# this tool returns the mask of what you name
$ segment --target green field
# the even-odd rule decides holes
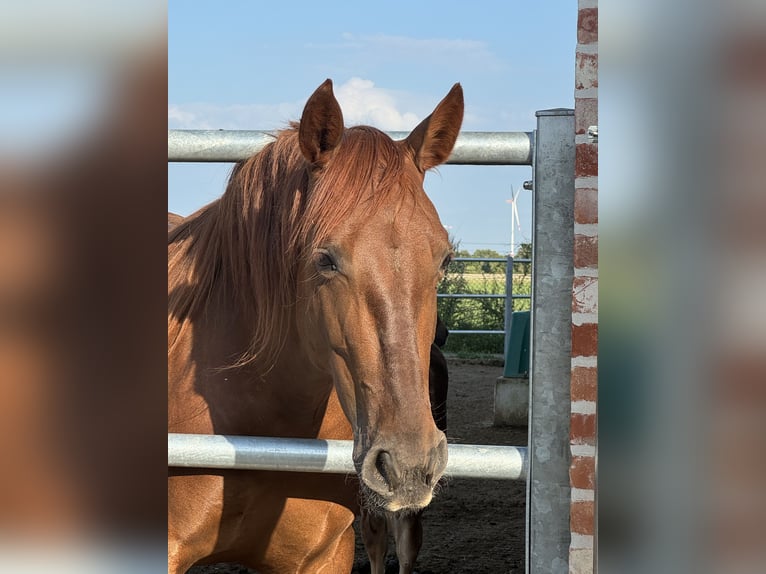
[[[438,313],[451,331],[460,330],[502,330],[504,326],[505,306],[505,298],[484,298],[480,299],[460,298],[438,298]],[[438,293],[453,294],[505,294],[505,263],[493,262],[470,262],[458,261],[451,264],[438,288]],[[503,355],[504,336],[500,334],[453,334],[448,339],[445,352],[462,356],[487,355]],[[514,265],[513,286],[512,291],[514,295],[529,295],[531,288],[531,273],[528,262]],[[514,311],[529,310],[529,299],[514,300]],[[492,257],[481,253],[482,257]]]

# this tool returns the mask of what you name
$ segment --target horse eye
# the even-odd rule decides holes
[[[332,257],[328,252],[324,251],[317,251],[314,255],[314,262],[316,267],[319,272],[337,272],[338,268],[335,262]]]

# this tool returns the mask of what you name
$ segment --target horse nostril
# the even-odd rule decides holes
[[[397,475],[394,463],[393,458],[389,452],[382,450],[378,454],[375,461],[375,467],[390,491],[396,489],[398,485]]]
[[[442,476],[447,460],[447,446],[446,437],[443,437],[435,448],[431,451],[430,456],[425,467],[425,478],[426,484],[431,485]]]

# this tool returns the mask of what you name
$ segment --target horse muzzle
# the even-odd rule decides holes
[[[363,502],[368,508],[392,512],[405,511],[417,511],[427,506],[433,498],[434,489],[442,476],[447,463],[447,442],[443,432],[438,431],[437,445],[424,450],[409,448],[405,445],[373,445],[365,455],[361,468],[360,477],[362,486]]]

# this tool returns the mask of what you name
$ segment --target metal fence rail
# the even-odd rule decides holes
[[[331,440],[188,434],[168,433],[168,467],[262,470],[351,474],[356,473],[352,460],[353,442],[349,440]],[[448,449],[448,460],[445,475],[450,477],[525,480],[527,472],[527,451],[525,447],[481,445],[449,444]]]
[[[473,335],[506,335],[506,339],[510,331],[510,320],[513,309],[513,299],[531,299],[531,294],[513,294],[513,268],[515,264],[532,263],[530,258],[515,258],[508,256],[499,258],[487,257],[456,257],[452,259],[451,264],[460,263],[473,263],[478,262],[505,263],[505,293],[501,294],[437,293],[437,299],[506,299],[505,312],[506,319],[503,329],[491,329],[487,330],[479,329],[450,329],[450,334]]]
[[[234,162],[246,159],[259,151],[274,138],[275,132],[266,131],[212,130],[168,130],[168,162]],[[451,164],[490,165],[532,165],[535,132],[461,132],[447,162]],[[386,132],[393,140],[405,139],[409,132]]]
[[[477,299],[496,298],[505,299],[507,295],[503,294],[461,294],[437,294],[437,298],[449,298],[470,299],[468,298]]]

